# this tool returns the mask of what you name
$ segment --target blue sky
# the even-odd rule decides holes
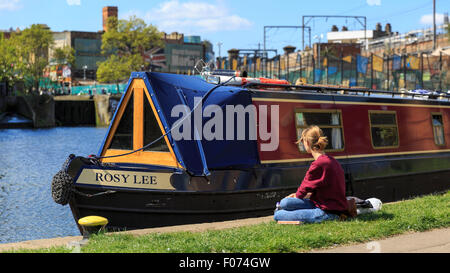
[[[0,0],[0,29],[19,28],[23,29],[34,23],[45,23],[54,31],[72,30],[81,31],[97,31],[102,29],[102,6],[119,6],[119,18],[127,18],[131,15],[135,15],[156,26],[162,31],[169,32],[176,31],[190,35],[199,35],[213,43],[216,56],[218,56],[217,42],[222,42],[221,55],[226,55],[229,48],[257,48],[259,43],[262,48],[264,26],[275,25],[286,26],[301,25],[302,15],[350,15],[367,16],[367,29],[374,29],[378,21],[384,26],[387,22],[391,23],[393,30],[402,33],[412,30],[431,27],[432,0],[290,0],[208,0],[70,0]],[[275,48],[279,49],[288,44],[301,47],[301,31],[293,29],[269,29],[267,33],[267,48]],[[345,24],[351,30],[358,30],[363,28],[356,20],[315,19],[308,24],[312,27],[313,36],[323,34],[324,37],[334,23],[340,28]],[[438,22],[442,21],[443,13],[450,11],[450,0],[436,0]]]

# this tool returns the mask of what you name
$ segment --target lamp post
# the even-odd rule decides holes
[[[193,63],[192,75],[196,74],[195,73],[195,68],[196,62],[195,64],[196,60],[194,56],[190,56],[189,59],[194,62]]]
[[[219,68],[224,69],[224,67],[221,67],[221,61],[222,63],[221,56],[221,47],[223,44],[222,42],[218,42],[217,45],[218,45],[219,53],[219,63],[220,61],[218,69]]]
[[[88,65],[84,65],[83,68],[83,70],[84,74],[83,79],[86,80],[86,71],[88,67],[86,66]]]
[[[433,0],[433,50],[437,49],[436,48],[436,2],[437,1]]]

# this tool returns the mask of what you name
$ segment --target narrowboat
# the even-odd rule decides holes
[[[450,189],[450,97],[446,94],[420,94],[321,86],[274,84],[269,81],[246,81],[245,85],[234,86],[223,83],[215,84],[198,77],[150,72],[133,72],[98,153],[89,157],[71,155],[64,165],[60,179],[67,178],[67,187],[56,181],[54,186],[70,189],[66,196],[75,220],[91,215],[103,216],[109,220],[108,229],[133,229],[234,219],[269,215],[273,213],[276,202],[297,189],[313,159],[297,141],[303,129],[313,124],[322,128],[329,141],[326,152],[339,160],[345,172],[347,195],[364,199],[374,197],[387,202]]]

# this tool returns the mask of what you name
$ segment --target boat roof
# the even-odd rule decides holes
[[[211,140],[196,140],[193,134],[190,140],[174,140],[171,132],[169,132],[176,122],[180,120],[180,116],[172,116],[172,109],[178,105],[184,105],[193,111],[196,98],[201,98],[213,88],[217,87],[203,103],[203,110],[209,105],[217,105],[223,107],[227,105],[241,105],[246,106],[252,104],[251,94],[246,88],[227,86],[218,86],[208,83],[200,78],[191,76],[151,72],[133,72],[128,82],[126,90],[121,99],[109,128],[108,133],[99,151],[100,156],[104,153],[107,136],[114,133],[112,127],[118,112],[121,107],[128,92],[132,92],[133,81],[142,80],[145,85],[144,91],[147,92],[156,111],[156,115],[167,133],[167,139],[180,166],[190,173],[199,176],[209,174],[209,169],[215,169],[233,166],[252,166],[259,162],[256,140],[241,140],[237,141],[224,139],[220,140],[215,139]],[[202,129],[194,124],[194,118],[191,119],[192,128]],[[213,118],[203,117],[202,124]],[[236,135],[237,122],[234,122],[234,134]],[[194,134],[199,131],[191,130]],[[223,119],[225,125],[225,114]],[[227,132],[223,132],[224,137]]]

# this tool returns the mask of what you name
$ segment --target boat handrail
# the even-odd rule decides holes
[[[305,91],[303,90],[314,91],[320,93],[330,93],[330,92],[343,94],[356,93],[357,96],[359,92],[362,93],[362,96],[370,96],[376,94],[383,94],[391,96],[393,98],[397,96],[406,97],[410,96],[413,99],[424,99],[431,100],[446,99],[450,102],[450,95],[443,92],[429,92],[428,94],[416,93],[408,91],[394,91],[380,90],[365,88],[360,88],[338,87],[334,86],[312,85],[283,85],[279,84],[259,83],[248,83],[242,87],[247,88],[255,88],[259,87],[270,88],[281,88],[292,91]]]

